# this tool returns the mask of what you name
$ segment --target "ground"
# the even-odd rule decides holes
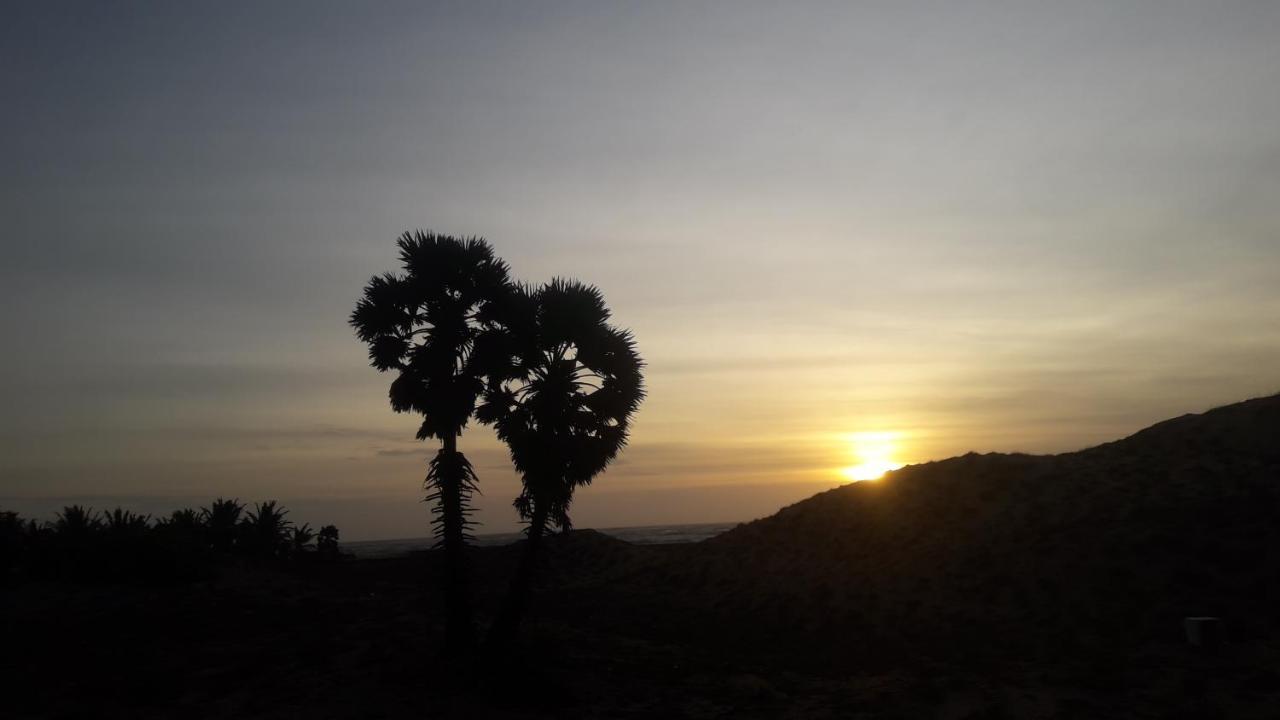
[[[212,581],[177,587],[74,586],[36,583],[0,592],[4,604],[7,717],[264,718],[554,717],[561,718],[979,718],[1274,717],[1280,694],[1280,653],[1260,643],[1231,642],[1209,653],[1188,647],[1176,637],[1165,643],[1030,658],[1000,653],[1001,637],[992,637],[987,647],[928,654],[863,652],[857,636],[822,636],[820,617],[810,630],[789,635],[769,618],[720,617],[714,608],[679,605],[669,594],[636,592],[650,586],[642,570],[615,572],[623,562],[650,568],[681,562],[692,546],[634,548],[589,532],[552,546],[542,585],[519,651],[496,657],[482,653],[471,667],[448,663],[442,654],[434,564],[430,554],[287,569],[227,567]],[[475,586],[483,622],[501,594],[516,548],[477,549]]]

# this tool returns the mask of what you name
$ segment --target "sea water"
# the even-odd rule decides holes
[[[596,529],[600,532],[633,544],[669,544],[698,542],[720,534],[734,527],[738,523],[700,523],[702,524],[664,525]],[[406,538],[402,539],[347,542],[342,544],[342,549],[360,558],[390,557],[433,547],[436,541],[432,538]],[[477,535],[474,544],[478,546],[494,546],[514,543],[524,538],[522,532]]]

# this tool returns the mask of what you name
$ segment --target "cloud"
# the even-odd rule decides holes
[[[421,448],[404,448],[402,449],[380,449],[376,450],[376,455],[384,457],[420,456],[422,456],[427,452]]]

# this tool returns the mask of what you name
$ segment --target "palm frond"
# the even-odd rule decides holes
[[[142,532],[149,528],[150,515],[142,515],[117,507],[112,511],[104,514],[104,526],[108,532],[116,534],[134,534]]]
[[[608,321],[610,314],[599,288],[576,281],[557,278],[540,288],[537,294],[539,309],[538,317],[540,342],[546,347],[554,347],[566,343],[575,343],[582,335],[600,327]]]
[[[57,513],[54,528],[61,534],[81,534],[96,531],[101,527],[102,523],[98,515],[92,508],[88,508],[78,505],[65,506],[61,513]]]
[[[349,318],[349,323],[355,330],[361,342],[371,342],[379,336],[403,334],[413,322],[413,303],[409,293],[409,286],[403,278],[392,273],[372,277],[366,286],[362,296]]]

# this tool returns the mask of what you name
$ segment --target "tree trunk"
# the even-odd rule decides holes
[[[463,503],[463,485],[466,480],[461,474],[461,463],[449,462],[450,472],[441,478],[440,494],[445,570],[444,588],[446,609],[446,645],[451,652],[469,653],[475,646],[475,627],[469,595],[466,563],[465,518]],[[443,440],[443,449],[450,458],[458,453],[456,436],[449,436]]]
[[[538,556],[538,551],[547,521],[547,513],[544,505],[535,502],[533,515],[528,529],[523,551],[502,608],[490,632],[490,644],[500,648],[509,648],[517,642],[520,622],[529,604]]]

